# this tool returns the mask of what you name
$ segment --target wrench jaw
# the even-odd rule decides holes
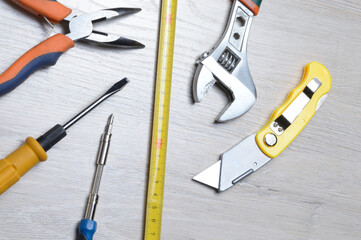
[[[231,74],[217,61],[215,57],[216,51],[199,62],[193,82],[193,96],[195,102],[200,102],[216,82],[226,92],[230,100],[230,101],[216,119],[217,122],[225,122],[241,116],[250,110],[256,101],[257,95],[255,86],[249,70],[246,53],[243,54],[244,60],[240,62]]]
[[[236,118],[248,112],[256,102],[257,96],[256,89],[248,67],[247,59],[245,56],[244,60],[240,63],[231,76],[224,74],[224,71],[219,73],[215,78],[217,79],[219,84],[228,94],[230,101],[223,110],[218,116],[216,120],[218,122],[225,122]]]
[[[248,90],[248,96],[243,95],[238,97],[235,97],[233,101],[227,104],[226,106],[221,113],[217,116],[216,121],[221,123],[224,122],[231,120],[243,115],[244,114],[250,110],[250,109],[254,104],[256,100],[255,95],[251,94]]]
[[[200,102],[205,96],[208,92],[213,86],[216,82],[211,71],[205,66],[201,63],[199,63],[197,68],[196,71],[193,82],[193,98],[195,102]]]
[[[200,102],[215,83],[217,83],[227,92],[230,101],[216,119],[217,122],[224,122],[238,117],[249,111],[255,103],[257,95],[255,86],[249,70],[247,58],[247,43],[251,26],[252,25],[253,13],[239,1],[235,0],[233,5],[231,14],[227,26],[226,30],[215,48],[210,51],[203,54],[198,62],[198,66],[194,77],[193,86],[193,96],[195,102]]]
[[[230,101],[216,119],[217,122],[225,122],[241,116],[250,110],[256,101],[257,95],[255,86],[248,67],[246,59],[234,70],[233,74],[230,74],[211,56],[199,63],[194,77],[193,86],[193,97],[195,102],[200,102],[205,96],[215,83],[218,83],[221,88],[226,92],[230,100]],[[213,72],[209,70],[213,68]]]

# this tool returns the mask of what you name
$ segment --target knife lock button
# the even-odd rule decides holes
[[[276,135],[272,133],[267,133],[269,134],[266,134],[264,138],[264,142],[270,147],[272,147],[276,145],[277,143],[277,139]]]

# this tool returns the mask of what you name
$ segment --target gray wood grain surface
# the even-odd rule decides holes
[[[162,239],[213,240],[269,239],[280,240],[348,240],[361,239],[361,163],[360,159],[361,125],[361,53],[361,3],[357,0],[284,0],[264,1],[259,15],[255,18],[249,41],[249,65],[258,90],[258,102],[244,117],[222,124],[214,124],[214,119],[228,101],[224,92],[217,88],[212,89],[202,103],[193,104],[191,93],[192,80],[198,56],[213,46],[221,36],[226,24],[232,1],[184,0],[179,1],[172,95],[169,140],[162,233]],[[132,81],[124,90],[104,103],[68,131],[68,137],[48,152],[49,160],[38,165],[22,178],[20,182],[0,196],[0,240],[35,239],[74,239],[77,223],[82,218],[93,174],[98,142],[109,114],[114,113],[116,118],[111,148],[100,191],[101,196],[96,215],[99,226],[95,239],[142,239],[149,156],[160,1],[73,0],[61,2],[77,11],[84,12],[117,6],[140,7],[144,10],[133,16],[100,24],[99,29],[137,39],[148,46],[142,50],[122,50],[93,46],[80,42],[60,59],[56,66],[36,72],[16,90],[0,98],[0,155],[3,157],[22,144],[27,136],[37,137],[57,123],[62,124],[96,98],[116,81],[126,76]],[[301,79],[303,68],[309,61],[319,61],[329,68],[333,79],[333,87],[328,99],[309,124],[284,153],[241,183],[221,194],[191,180],[193,176],[218,160],[220,154],[263,126],[274,109],[282,103],[290,90],[296,86]],[[29,14],[8,1],[0,1],[0,68],[1,73],[23,53],[47,37],[50,28],[44,21]]]

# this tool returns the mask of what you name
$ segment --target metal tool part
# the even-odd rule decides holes
[[[300,83],[289,95],[286,100],[279,108],[275,110],[267,124],[256,134],[250,136],[221,155],[220,160],[193,178],[195,180],[223,192],[262,167],[272,159],[278,156],[293,140],[302,130],[312,118],[323,102],[331,88],[331,78],[327,69],[322,65],[313,61],[305,67],[305,71],[303,79]]]
[[[200,102],[204,97],[212,86],[217,82],[227,92],[231,101],[229,103],[218,116],[216,121],[223,122],[233,119],[242,115],[248,111],[254,104],[256,100],[256,89],[251,75],[249,70],[247,58],[247,43],[254,13],[238,0],[234,0],[232,11],[225,32],[216,47],[209,52],[204,53],[198,62],[198,66],[194,77],[193,88],[194,102]]]
[[[124,78],[115,84],[103,95],[101,97],[91,104],[77,115],[65,124],[63,126],[64,130],[66,130],[78,121],[84,116],[92,110],[101,103],[108,98],[121,90],[125,85],[129,83],[129,79],[128,78]]]
[[[94,220],[95,213],[98,200],[99,196],[98,194],[99,192],[100,184],[104,167],[106,163],[107,158],[110,145],[110,142],[112,134],[111,135],[114,119],[114,115],[112,114],[109,118],[104,132],[101,137],[98,153],[96,163],[96,171],[93,180],[91,191],[89,195],[88,202],[84,218],[87,219]]]
[[[231,187],[239,181],[252,173],[256,171],[272,159],[265,155],[259,148],[256,142],[255,134],[250,136],[243,141],[238,144],[228,151],[222,154],[219,161],[192,179],[202,183],[210,186],[219,190],[219,191],[223,191]]]
[[[78,226],[77,240],[92,240],[97,228],[97,223],[94,219],[99,197],[99,190],[102,176],[104,167],[106,163],[107,158],[110,145],[111,135],[114,120],[114,116],[115,115],[111,114],[108,119],[106,127],[104,132],[101,137],[96,162],[96,170],[94,176],[90,193],[88,199],[84,219],[81,220]]]
[[[316,78],[309,83],[303,91],[290,105],[284,112],[284,113],[273,122],[270,124],[270,128],[279,136],[283,134],[284,132],[295,120],[305,107],[310,101],[314,93],[321,87],[322,83],[321,81]]]
[[[70,33],[66,35],[74,41],[82,39],[103,45],[115,47],[130,48],[144,48],[144,45],[134,40],[119,36],[119,35],[102,32],[94,29],[94,24],[103,21],[108,20],[115,17],[119,17],[136,13],[142,10],[139,8],[114,8],[110,9],[107,9],[81,15],[71,14],[63,20],[69,21],[69,27]]]

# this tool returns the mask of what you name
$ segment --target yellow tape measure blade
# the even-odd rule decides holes
[[[162,211],[163,207],[164,187],[167,146],[170,103],[171,88],[173,64],[174,45],[176,22],[177,0],[162,0],[162,7],[160,32],[156,84],[156,89],[154,105],[154,114],[153,123],[152,142],[149,174],[146,213],[144,240],[160,240],[161,236]]]

